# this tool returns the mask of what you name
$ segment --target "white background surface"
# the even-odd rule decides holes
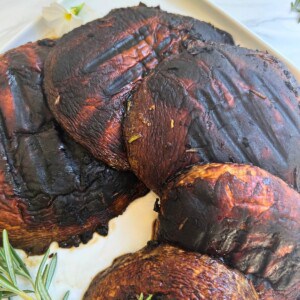
[[[215,4],[248,27],[251,30],[257,34],[265,41],[288,58],[300,69],[300,24],[297,23],[297,14],[290,12],[290,4],[291,0],[210,0]],[[41,8],[52,2],[52,0],[0,0],[0,46],[7,42],[11,37],[22,29],[27,24],[39,16],[41,12]]]

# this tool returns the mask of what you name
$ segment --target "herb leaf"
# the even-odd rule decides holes
[[[11,245],[10,247],[14,262],[15,262],[16,266],[18,269],[18,274],[25,277],[29,279],[31,279],[30,273],[29,272],[26,266],[17,253]]]
[[[32,300],[32,297],[28,296],[25,291],[20,290],[15,286],[6,278],[4,276],[0,275],[0,290],[3,294],[4,291],[4,295],[7,294],[11,293],[11,294],[20,296],[21,297],[26,300]]]
[[[46,275],[44,276],[46,276],[45,281],[45,285],[48,290],[49,288],[51,283],[56,269],[57,263],[57,254],[55,254],[52,259],[49,265],[49,267]]]
[[[48,257],[49,257],[50,249],[48,249],[45,254],[40,265],[36,276],[35,289],[43,300],[51,300],[51,298],[45,286],[43,279],[43,275],[46,268],[45,267]]]
[[[15,296],[19,296],[26,300],[51,300],[48,290],[53,278],[57,264],[57,254],[53,255],[48,265],[46,264],[49,257],[50,250],[48,249],[43,258],[38,270],[35,281],[32,278],[25,264],[12,246],[10,245],[7,231],[4,229],[2,234],[3,240],[3,248],[0,247],[0,299],[5,298],[9,298]],[[23,290],[18,287],[17,282],[17,275],[24,277],[32,286],[34,290]],[[67,300],[69,295],[68,291],[62,299]],[[34,294],[35,299],[28,295],[29,294]]]
[[[63,300],[68,300],[70,293],[70,291],[67,291],[63,298]]]
[[[300,13],[300,0],[295,0],[295,1],[291,3],[291,11],[295,12]],[[300,16],[298,19],[298,23],[300,23]]]
[[[71,6],[70,12],[76,16],[78,16],[85,4],[86,3],[82,3],[76,6],[72,7]]]
[[[145,299],[143,293],[141,293],[138,297],[137,295],[137,300],[151,300],[153,296],[154,295],[148,295],[147,299],[146,297]]]
[[[13,263],[13,258],[11,252],[11,247],[8,239],[8,235],[6,230],[4,230],[2,234],[3,242],[3,246],[5,259],[9,276],[13,284],[16,285],[16,277],[14,268]]]

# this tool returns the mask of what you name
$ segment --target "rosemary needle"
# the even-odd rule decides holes
[[[52,281],[57,264],[57,254],[55,254],[49,259],[50,250],[48,249],[43,258],[40,264],[35,280],[31,276],[25,264],[15,250],[10,244],[7,231],[3,229],[2,236],[2,241],[3,247],[0,247],[0,299],[18,296],[26,300],[52,300],[48,290]],[[17,279],[18,276],[25,278],[29,282],[33,289],[34,290],[23,290],[18,286]],[[154,295],[149,295],[145,298],[142,292],[137,298],[139,300],[151,300]],[[62,300],[68,300],[70,293],[68,290]]]
[[[39,267],[35,280],[31,276],[25,264],[15,250],[10,244],[7,231],[3,229],[2,236],[2,240],[3,248],[0,247],[0,299],[18,296],[26,300],[52,300],[48,290],[52,281],[57,264],[57,256],[55,253],[49,261],[49,257],[50,249],[46,252]],[[24,278],[29,282],[33,289],[34,290],[24,290],[18,287],[17,278],[19,276]],[[63,298],[63,300],[67,300],[69,296],[69,292],[67,292]]]
[[[291,10],[294,12],[300,13],[300,0],[295,0],[295,1],[291,3]],[[300,16],[298,19],[298,23],[300,23]]]

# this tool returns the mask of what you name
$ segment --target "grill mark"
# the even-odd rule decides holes
[[[226,124],[226,120],[223,116],[224,114],[216,109],[215,110],[211,110],[210,111],[209,106],[213,107],[217,107],[218,105],[219,104],[214,101],[214,97],[212,96],[212,91],[213,91],[214,94],[218,96],[215,90],[213,88],[211,83],[210,86],[213,89],[207,92],[207,97],[202,98],[204,99],[206,104],[207,110],[211,112],[211,118],[212,116],[214,122],[219,125],[218,128],[222,128],[221,129],[224,135],[226,135],[227,139],[226,139],[228,144],[231,144],[232,150],[233,152],[238,153],[238,156],[242,157],[242,161],[238,161],[241,162],[247,162],[251,161],[250,157],[249,157],[248,153],[242,150],[243,148],[238,146],[239,145],[235,139],[235,137],[227,130],[227,126],[223,125]],[[225,115],[226,119],[229,117]],[[228,114],[231,115],[231,113]]]
[[[300,128],[297,128],[295,125],[296,122],[293,122],[292,118],[290,117],[286,111],[286,109],[282,106],[281,102],[275,95],[267,85],[265,85],[266,88],[269,93],[276,99],[277,109],[281,115],[282,115],[284,120],[288,120],[289,124],[292,127],[299,133],[300,133]],[[287,161],[287,154],[285,149],[284,146],[278,139],[276,135],[272,135],[274,136],[270,136],[271,141],[276,145],[275,150],[278,151]],[[268,127],[272,129],[271,123],[268,123],[264,121],[263,128],[266,128],[266,125],[270,125]],[[262,118],[263,121],[266,118]],[[257,80],[261,81],[260,79]]]
[[[27,195],[28,189],[22,175],[18,172],[15,171],[14,160],[15,162],[15,155],[18,155],[18,149],[12,150],[7,150],[15,147],[10,145],[9,141],[7,128],[5,124],[5,120],[1,112],[1,120],[0,125],[2,136],[1,138],[2,142],[4,156],[8,158],[6,161],[11,171],[6,172],[6,176],[9,176],[13,182],[14,190]],[[12,143],[18,145],[20,144],[20,140],[22,137],[31,139],[29,143],[24,141],[27,146],[26,147],[38,146],[42,152],[42,148],[39,142],[38,137],[40,133],[47,132],[53,126],[53,122],[51,120],[50,123],[43,123],[40,128],[30,130],[31,124],[25,130],[27,131],[14,131],[15,138],[13,139]],[[25,92],[20,85],[22,79],[14,75],[13,83],[10,75],[10,90],[12,97],[15,101],[13,102],[18,104],[16,106],[17,108],[19,103],[23,104],[23,100],[28,98]],[[42,194],[49,193],[50,195],[50,191],[48,187],[51,180],[49,180],[49,173],[45,172],[44,176],[37,176],[37,177],[45,193]],[[71,167],[74,174],[77,174],[75,173],[69,158],[66,155],[64,158],[68,160],[67,167]],[[33,161],[37,160],[39,164],[41,163],[40,158],[44,155],[34,155]],[[38,172],[35,174],[39,175],[43,175],[39,170],[48,170],[45,166],[41,168],[37,168]],[[20,111],[19,119],[23,118],[25,109]],[[17,89],[21,92],[14,93],[15,89]],[[31,154],[32,150],[27,153]],[[18,69],[14,72],[18,73]],[[44,101],[42,107],[45,104]],[[30,115],[28,118],[31,119]],[[47,162],[44,163],[47,165]],[[31,62],[27,62],[28,64]],[[20,122],[23,124],[24,122]],[[25,122],[27,124],[29,122]],[[31,197],[32,195],[28,196]]]
[[[172,38],[169,36],[159,43],[159,45],[155,48],[147,42],[147,37],[155,33],[149,34],[149,26],[143,26],[137,30],[138,34],[131,35],[117,43],[113,48],[109,50],[97,57],[91,62],[86,65],[83,69],[83,73],[95,72],[100,65],[111,59],[124,51],[129,50],[133,47],[138,46],[138,43],[143,40],[149,47],[151,51],[150,54],[141,60],[133,67],[126,72],[122,74],[113,81],[103,92],[107,95],[113,95],[117,93],[125,86],[136,79],[143,75],[143,73],[148,71],[150,69],[145,64],[152,59],[159,61],[160,56],[159,52],[172,42]],[[141,63],[144,67],[145,71],[141,65]]]
[[[15,127],[12,134],[26,132],[38,131],[45,123],[50,115],[50,112],[44,100],[38,108],[43,111],[46,117],[42,118],[37,113],[35,117],[31,113],[36,104],[31,102],[30,99],[37,96],[35,93],[39,94],[42,98],[44,96],[41,88],[37,88],[37,85],[41,85],[42,80],[41,69],[43,65],[42,57],[46,56],[43,47],[36,48],[32,47],[22,47],[21,50],[13,50],[6,56],[8,64],[7,65],[6,70],[8,84],[7,86],[9,95],[11,96],[11,103],[15,108],[13,112],[15,120],[12,126]],[[20,68],[20,66],[26,66],[26,68]]]
[[[96,57],[83,68],[83,73],[85,74],[95,72],[100,65],[106,61],[109,60],[115,56],[135,46],[142,40],[146,38],[143,34],[139,34],[140,30],[145,32],[143,28],[147,26],[143,26],[142,28],[138,29],[138,33],[134,33],[121,40],[115,44],[112,48]]]
[[[28,153],[32,155],[31,165],[38,165],[36,174],[38,179],[39,189],[30,195],[30,201],[34,206],[34,201],[38,201],[39,196],[51,197],[51,203],[57,198],[72,195],[80,201],[82,201],[78,197],[77,193],[84,193],[91,188],[94,183],[99,180],[99,176],[92,181],[87,185],[83,182],[80,181],[80,171],[76,162],[76,156],[74,160],[72,153],[72,149],[70,152],[70,142],[65,137],[60,135],[60,132],[54,129],[54,138],[59,140],[59,145],[63,146],[64,151],[59,153],[63,162],[64,168],[59,170],[61,176],[69,177],[72,184],[68,186],[68,190],[64,191],[56,191],[54,194],[52,184],[57,185],[55,182],[55,175],[52,170],[48,170],[49,160],[52,162],[50,155],[43,155],[44,150],[46,145],[44,143],[40,143],[40,138],[43,142],[44,138],[36,135],[22,135],[26,138],[29,137],[30,141],[24,141],[24,146],[30,149]],[[40,214],[41,210],[40,210],[35,213]],[[43,173],[38,172],[42,169]],[[36,152],[41,154],[37,156]],[[86,176],[83,172],[81,175]],[[59,136],[55,136],[57,132]],[[31,211],[29,207],[27,211]],[[37,150],[32,151],[33,148]],[[57,148],[55,148],[56,151],[57,153]],[[51,206],[52,204],[47,205]]]
[[[87,74],[90,73],[95,72],[100,65],[116,56],[117,55],[122,53],[123,51],[130,50],[132,47],[137,46],[140,41],[144,40],[151,50],[155,53],[155,57],[160,57],[159,52],[165,48],[170,44],[174,36],[170,30],[170,35],[160,42],[156,48],[153,48],[153,46],[147,42],[147,37],[151,36],[155,36],[155,31],[152,33],[149,32],[150,27],[147,25],[145,25],[136,30],[135,32],[117,43],[109,50],[97,56],[83,68],[83,74]]]
[[[95,72],[99,65],[112,58],[118,54],[125,50],[129,50],[129,49],[137,44],[137,42],[134,36],[130,35],[117,43],[110,49],[107,51],[97,56],[90,62],[86,64],[83,69],[83,73],[85,74]]]
[[[0,110],[2,114],[4,124],[6,120],[13,124],[16,122],[15,118],[13,102],[11,93],[10,92],[9,84],[7,84],[7,80],[9,80],[9,76],[7,79],[6,75],[3,81],[4,81],[4,83],[0,90],[1,93]],[[7,136],[10,136],[9,128],[6,127],[6,130]]]
[[[257,124],[262,124],[262,126],[258,126],[261,132],[269,143],[269,147],[273,149],[274,152],[278,154],[278,159],[280,159],[284,158],[285,162],[287,159],[287,153],[278,140],[272,128],[266,120],[264,113],[260,108],[258,102],[254,100],[250,99],[251,103],[251,105],[250,105],[246,102],[242,101],[242,104],[244,108],[252,118],[255,122]]]
[[[24,144],[24,146],[28,149],[28,153],[31,160],[31,164],[32,164],[37,167],[35,167],[36,172],[35,173],[37,180],[38,178],[39,185],[41,185],[41,189],[46,193],[51,194],[51,188],[49,188],[49,184],[51,181],[51,177],[49,173],[48,171],[47,173],[47,163],[45,159],[41,159],[41,157],[46,158],[43,154],[43,149],[41,145],[37,136],[35,135],[31,135],[28,142],[25,137]],[[19,164],[22,164],[21,160]],[[40,155],[36,154],[39,153]],[[23,158],[20,159],[23,160]]]
[[[217,160],[214,154],[215,152],[213,148],[211,143],[207,143],[207,142],[203,136],[202,131],[198,136],[197,143],[201,142],[200,143],[205,147],[202,147],[200,146],[197,152],[197,154],[202,156],[205,163],[206,162]],[[205,125],[198,121],[199,117],[197,119],[193,119],[190,125],[189,124],[189,128],[194,128],[194,125],[191,124],[194,122],[195,122],[199,124],[204,132],[206,132]],[[197,96],[199,96],[203,99],[205,99],[208,97],[210,97],[210,95],[204,91],[197,91]],[[207,103],[202,101],[202,103],[207,105]],[[192,115],[192,112],[189,113]],[[207,106],[206,109],[208,110]]]
[[[218,74],[219,78],[220,76],[223,84],[224,83],[227,89],[230,87],[232,91],[233,90],[235,94],[241,96],[239,88],[235,85],[232,79],[226,74],[222,71],[219,71]],[[252,157],[251,162],[254,164],[259,165],[259,161],[256,156],[251,146],[244,150]],[[249,115],[248,111],[245,110],[244,113],[246,113],[250,120],[253,121],[251,116]],[[244,136],[244,134],[240,132],[240,136]],[[258,128],[261,132],[261,128],[259,127]]]
[[[214,150],[211,143],[206,143],[206,141],[202,134],[198,134],[196,141],[197,144],[201,143],[200,147],[196,147],[197,149],[196,154],[201,157],[201,161],[206,162],[217,160],[214,154],[213,156]],[[157,71],[157,75],[168,78],[168,79],[175,82],[175,85],[181,86],[183,91],[184,96],[186,96],[189,102],[191,100],[190,93],[188,92],[184,81],[180,80],[176,75],[168,69],[163,71],[159,70]],[[188,112],[192,117],[193,111],[199,109],[203,111],[202,105],[206,106],[205,109],[206,111],[210,111],[206,101],[201,101],[201,105],[196,99],[192,98],[193,105],[193,109]],[[198,122],[199,116],[191,119],[191,123],[188,127],[188,135],[191,135],[190,129],[195,127],[191,125],[194,121],[200,126],[202,131],[206,132],[205,124]],[[197,90],[197,96],[202,96],[202,99],[204,99],[211,96],[207,93],[203,90]],[[185,110],[187,104],[185,100],[180,102],[180,107],[177,108],[180,110]],[[192,144],[191,138],[187,141]],[[217,128],[223,128],[223,125],[219,124],[221,125]],[[205,71],[210,72],[209,67]],[[195,146],[191,145],[193,149]],[[191,157],[193,153],[190,153]],[[198,115],[198,113],[195,114]]]
[[[172,40],[171,36],[169,36],[167,37],[159,43],[157,47],[153,50],[157,53],[158,53],[162,50],[169,44],[170,44]]]
[[[142,76],[144,68],[142,64],[138,62],[135,66],[128,70],[127,71],[116,78],[114,80],[107,88],[103,91],[105,95],[113,96],[113,95],[118,93],[129,84],[135,81]]]
[[[294,185],[296,190],[299,190],[299,181],[298,183],[299,179],[298,181],[299,173],[299,168],[295,167],[297,168],[294,168],[294,173],[293,171],[294,177]]]
[[[151,62],[151,60],[155,60],[156,63],[160,62],[159,61],[156,53],[154,51],[152,52],[141,61],[140,61],[145,67],[147,71],[145,72],[149,71],[149,68],[147,67],[147,63]],[[147,75],[146,73],[145,75]]]
[[[221,78],[223,83],[227,84],[227,87],[233,87],[236,93],[240,98],[241,101],[239,102],[243,108],[244,112],[254,124],[258,121],[255,113],[251,113],[252,111],[252,106],[248,105],[248,101],[243,101],[243,96],[241,95],[241,91],[238,89],[233,81],[228,75],[221,71],[217,73]],[[286,158],[285,154],[280,152],[285,150],[281,149],[277,149],[277,147],[274,148],[274,143],[276,139],[278,146],[282,147],[281,146],[275,135],[273,136],[274,140],[273,141],[272,136],[269,136],[268,132],[265,131],[264,128],[267,128],[268,123],[264,123],[263,126],[257,126],[256,129],[260,131],[260,132],[268,142],[270,148],[274,149],[274,150],[279,156],[281,155]],[[259,162],[257,158],[255,153],[253,152],[251,147],[247,147],[247,152],[250,148],[251,150],[251,156],[253,156],[253,163],[259,164]],[[257,102],[252,101],[252,105]],[[263,120],[264,118],[265,117],[260,118]],[[242,133],[241,136],[243,135]]]
[[[259,126],[264,136],[269,142],[272,149],[277,153],[279,157],[281,156],[285,158],[286,161],[287,156],[286,152],[284,150],[280,145],[275,135],[272,136],[273,130],[271,133],[266,130],[269,127],[267,122],[265,120],[264,116],[255,101],[252,101],[252,107],[256,108],[256,113],[251,113],[252,111],[247,103],[248,102],[241,101],[241,103],[244,109],[252,118],[254,120],[258,122],[258,124],[262,124],[264,126]],[[219,49],[216,50],[221,53],[225,57],[229,64],[233,67],[236,72],[244,81],[245,82],[247,82],[242,74],[238,70],[234,63],[231,60],[227,54],[223,51]],[[276,144],[276,147],[273,146],[273,142],[275,146]]]
[[[287,107],[292,107],[296,108],[297,104],[289,102],[288,106],[282,106],[282,102],[278,96],[279,95],[274,92],[275,90],[276,92],[277,88],[272,88],[272,83],[266,83],[264,79],[264,78],[257,77],[255,73],[252,75],[255,75],[255,80],[257,81],[264,86],[267,91],[271,96],[268,100],[272,103],[276,103],[276,107],[277,109],[284,118],[284,119],[288,121],[291,126],[298,132],[300,132],[300,127],[296,126],[297,120],[293,117],[294,115],[292,110]],[[289,97],[287,99],[290,101]],[[278,108],[279,105],[279,110]]]
[[[300,133],[300,125],[297,126],[297,120],[293,117],[294,115],[291,110],[287,110],[289,109],[285,106],[283,106],[281,101],[276,101],[277,110],[284,116],[284,119],[288,121],[290,126],[291,125],[294,128],[296,132]],[[257,78],[260,80],[264,83],[267,89],[271,96],[277,100],[279,99],[277,95],[276,95],[274,91],[276,90],[275,88],[273,89],[269,88],[269,85],[266,85],[263,79]],[[297,104],[295,104],[291,103],[291,106],[295,106],[295,108],[297,108]],[[289,97],[288,100],[290,100]]]
[[[18,191],[19,192],[26,189],[24,181],[16,171],[14,165],[14,158],[12,154],[8,149],[10,148],[9,140],[8,136],[9,136],[5,122],[5,119],[1,110],[0,111],[0,127],[1,147],[3,150],[3,155],[6,159],[6,164],[9,168],[8,172],[5,172],[5,176],[9,183],[10,182],[13,186],[13,188],[14,192]]]
[[[39,193],[30,198],[30,200],[31,206],[30,204],[27,208],[28,212],[30,212],[30,215],[34,215],[38,216],[43,214],[39,213],[41,212],[41,207],[39,206],[39,210],[33,205],[32,204],[36,203],[39,205],[40,199],[40,197],[47,196],[47,194],[43,193]],[[58,201],[62,201],[57,198],[64,197],[66,197],[72,195],[77,192],[78,188],[74,186],[74,187],[70,192],[60,193],[56,195],[50,196],[52,197],[48,199],[48,204],[43,208],[50,208],[51,206],[55,206],[55,202]],[[90,184],[85,186],[84,188],[80,189],[80,192],[84,194],[98,181],[99,181],[99,178],[94,178],[90,183]],[[65,221],[69,222],[71,220],[60,220],[60,225],[64,224],[68,226],[68,223],[62,223]],[[96,192],[98,197],[99,196],[99,192]],[[89,203],[94,201],[96,200],[92,200],[87,203]],[[57,212],[56,215],[59,216],[59,212]],[[81,201],[80,199],[76,199],[77,201]],[[91,194],[94,191],[90,191]],[[37,221],[40,222],[40,220]],[[51,222],[51,220],[48,221]]]
[[[149,26],[144,26],[139,29],[139,32],[141,36],[142,36],[144,41],[149,47],[152,51],[150,52],[148,56],[147,56],[142,60],[140,61],[143,65],[145,67],[146,71],[145,73],[150,69],[146,66],[149,61],[150,63],[151,59],[153,59],[157,62],[159,61],[158,57],[158,53],[153,49],[153,45],[149,44],[148,40],[147,42],[147,37],[150,36],[149,30]],[[156,34],[152,34],[153,38],[155,35]],[[154,43],[156,42],[156,38],[154,42]],[[146,75],[148,74],[144,74]]]
[[[25,88],[34,89],[34,87],[29,85],[26,77],[16,71],[10,70],[8,72],[10,80],[10,91],[12,98],[12,102],[15,108],[14,112],[15,118],[15,126],[18,132],[28,132],[38,130],[40,126],[43,126],[44,122],[43,117],[42,120],[37,113],[36,117],[31,114],[33,110],[33,105],[36,103],[31,103],[30,100],[28,101],[30,98],[31,91]],[[47,120],[47,113],[50,114],[47,107],[43,104],[38,107],[42,110],[45,110],[45,116]],[[41,79],[40,74],[35,74],[36,78],[35,76],[33,79],[35,83],[37,79],[40,83]],[[41,97],[43,96],[41,91],[34,90],[34,92],[39,93]],[[26,82],[26,86],[21,83],[25,81]],[[35,97],[38,95],[32,95]],[[38,122],[37,119],[40,119]],[[32,73],[32,77],[34,76]]]
[[[26,124],[25,131],[14,130],[14,134],[16,137],[17,145],[21,144],[21,139],[24,138],[23,142],[25,147],[35,147],[39,148],[38,152],[43,152],[43,148],[39,141],[39,135],[45,133],[52,128],[56,132],[52,119],[47,121],[46,113],[41,123],[35,129],[32,120],[33,116],[26,114],[26,106],[29,106],[29,111],[32,111],[30,102],[25,102],[30,96],[24,87],[22,82],[25,82],[27,87],[41,93],[38,95],[40,99],[44,96],[42,90],[36,87],[41,84],[41,68],[42,63],[41,59],[34,49],[30,48],[23,51],[16,52],[17,58],[19,62],[28,67],[30,71],[30,77],[34,76],[34,81],[29,81],[27,74],[19,71],[18,66],[16,68],[8,69],[10,91],[14,105],[17,109],[14,112],[16,116],[16,122],[21,119],[21,125]],[[37,172],[36,173],[41,189],[43,195],[51,194],[51,182],[54,174],[48,173],[47,161],[41,160],[40,157],[46,157],[43,155],[30,155],[35,166],[37,161],[39,165],[44,164],[44,167],[37,168]],[[72,169],[72,173],[76,174],[74,167],[66,152],[63,152],[64,158],[67,162],[65,166]],[[8,61],[10,65],[14,66],[14,55],[8,56]],[[50,113],[43,99],[39,108],[44,109]],[[26,186],[23,176],[18,172],[22,184]],[[28,187],[21,192],[28,196]],[[24,109],[18,111],[19,105],[24,106]],[[17,148],[16,151],[13,151],[14,155],[19,155]],[[16,176],[15,172],[11,172],[12,176]],[[43,174],[39,171],[44,170]],[[32,150],[27,152],[31,154]],[[28,137],[29,141],[25,142]],[[12,157],[12,161],[16,160]],[[32,96],[37,97],[37,94]],[[32,194],[28,197],[31,198]]]
[[[150,35],[149,30],[149,26],[147,25],[145,25],[141,27],[138,29],[139,34],[145,38]]]
[[[135,81],[138,77],[143,77],[143,73],[150,69],[146,66],[147,61],[149,61],[153,58],[159,61],[161,61],[159,52],[172,42],[172,38],[169,36],[161,41],[157,47],[155,48],[146,41],[147,36],[144,34],[147,33],[149,37],[150,35],[148,26],[144,26],[137,30],[140,35],[135,38],[136,43],[131,45],[127,48],[121,49],[123,51],[128,50],[132,47],[137,46],[139,42],[143,40],[149,47],[151,51],[149,55],[145,57],[141,60],[133,67],[126,72],[122,74],[113,81],[103,92],[107,95],[113,95],[117,93],[125,86],[131,82]],[[152,35],[156,35],[153,32]],[[120,53],[115,53],[118,54]]]
[[[0,109],[1,146],[2,144],[3,153],[2,158],[6,157],[5,162],[8,169],[5,175],[8,183],[11,184],[15,195],[28,194],[28,188],[26,183],[23,178],[22,174],[16,170],[15,163],[15,156],[18,150],[20,136],[24,135],[24,130],[17,130],[19,124],[21,119],[21,124],[26,124],[25,133],[29,135],[34,135],[40,131],[44,131],[43,125],[48,125],[43,122],[36,131],[32,128],[33,124],[29,122],[32,116],[26,117],[24,122],[24,112],[26,115],[26,107],[18,111],[20,105],[30,105],[30,103],[23,103],[22,97],[27,100],[30,96],[22,86],[21,82],[24,81],[28,87],[34,91],[38,90],[35,85],[27,76],[27,72],[30,72],[40,76],[41,68],[43,64],[36,48],[21,47],[8,53],[5,57],[7,63],[5,66],[7,77],[3,77],[5,87],[10,98],[9,103],[5,104],[12,107],[12,114],[11,119],[7,120],[3,115],[3,109]],[[12,138],[10,138],[10,130],[6,125],[12,122]],[[20,64],[27,67],[23,69],[19,69]],[[44,102],[42,107],[46,107]],[[42,51],[41,55],[44,55]]]

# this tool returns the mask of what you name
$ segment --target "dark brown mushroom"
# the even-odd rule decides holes
[[[129,169],[124,143],[122,137],[121,125],[125,109],[125,101],[143,77],[163,59],[173,53],[178,53],[181,42],[191,38],[227,43],[234,43],[231,36],[207,23],[188,17],[168,13],[156,8],[150,8],[143,5],[135,7],[117,9],[110,12],[106,17],[96,20],[78,28],[62,37],[54,51],[49,55],[45,67],[45,87],[50,108],[59,122],[76,141],[83,145],[97,158],[118,169]]]
[[[48,108],[42,89],[43,73],[43,63],[50,50],[56,42],[49,40],[44,40],[36,43],[30,43],[10,51],[0,57],[0,211],[0,232],[7,228],[12,245],[25,250],[33,254],[38,254],[44,251],[52,241],[57,241],[62,246],[68,246],[77,245],[81,242],[88,242],[95,230],[101,234],[107,234],[109,220],[123,212],[129,203],[139,196],[143,195],[148,191],[145,187],[132,173],[117,171],[96,160],[84,149],[70,138],[57,124]]]
[[[92,282],[84,297],[85,300],[136,299],[142,292],[145,300],[149,295],[152,295],[152,300],[165,299],[163,300],[186,299],[196,299],[194,300],[207,299],[242,300],[259,299],[255,290],[250,282],[240,273],[227,267],[221,262],[208,256],[186,251],[169,245],[164,245],[152,246],[150,245],[135,253],[125,255],[115,260],[109,268],[99,273]]]
[[[149,188],[160,194],[161,188],[166,180],[185,167],[194,163],[223,162],[249,163],[260,167],[281,178],[300,191],[300,109],[299,86],[283,64],[271,55],[235,46],[191,41],[187,46],[188,50],[167,58],[145,79],[131,99],[129,111],[124,123],[124,129],[129,161],[134,172]]]
[[[206,165],[196,165],[184,171],[168,182],[164,190],[160,205],[160,210],[157,233],[157,238],[162,241],[172,242],[187,249],[223,258],[226,264],[251,276],[256,287],[263,299],[287,299],[292,300],[300,298],[300,194],[290,187],[280,179],[257,167],[248,165],[226,164],[210,164]]]

